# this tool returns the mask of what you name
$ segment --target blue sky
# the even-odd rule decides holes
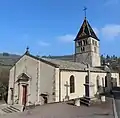
[[[22,54],[25,52],[26,46],[30,46],[30,52],[35,55],[64,55],[74,53],[74,38],[77,34],[78,31],[83,21],[84,17],[83,6],[87,6],[88,10],[87,11],[87,17],[89,22],[94,29],[98,36],[100,40],[100,50],[102,54],[107,54],[111,55],[116,54],[114,55],[120,56],[119,46],[120,44],[120,10],[119,8],[120,4],[120,0],[1,0],[0,3],[0,42],[1,40],[0,52],[7,52],[11,53]]]

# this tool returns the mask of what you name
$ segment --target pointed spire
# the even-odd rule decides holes
[[[99,40],[94,31],[87,20],[86,17],[85,18],[81,27],[75,39],[75,41],[78,40],[85,38],[91,37],[94,38],[99,41]]]
[[[85,38],[91,37],[94,38],[99,41],[99,40],[94,31],[87,20],[86,15],[86,13],[87,7],[84,7],[83,10],[85,14],[85,17],[82,25],[74,41],[79,40]]]

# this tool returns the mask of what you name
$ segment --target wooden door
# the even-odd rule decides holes
[[[27,85],[23,85],[23,91],[22,104],[25,105],[26,105],[27,99]]]
[[[85,96],[88,97],[89,97],[89,85],[86,85],[85,88]]]

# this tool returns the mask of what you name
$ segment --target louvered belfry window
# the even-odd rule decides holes
[[[74,93],[75,91],[75,82],[73,74],[71,77],[70,75],[70,93]]]

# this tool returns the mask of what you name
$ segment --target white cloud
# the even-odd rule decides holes
[[[66,43],[73,42],[75,38],[75,35],[69,34],[65,34],[67,35],[60,36],[57,38],[59,41],[66,42]]]
[[[40,46],[46,47],[50,45],[50,43],[42,41],[39,41],[38,44]]]
[[[114,24],[108,24],[110,25],[105,25],[101,30],[102,36],[107,39],[115,39],[115,37],[120,36],[120,25]]]

